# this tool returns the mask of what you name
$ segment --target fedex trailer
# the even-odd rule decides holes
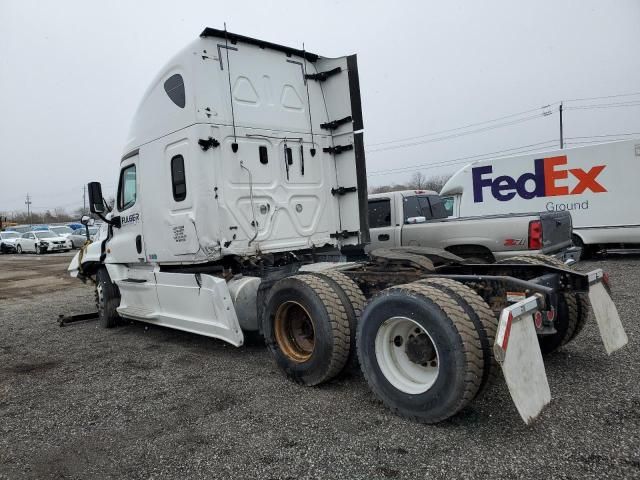
[[[637,188],[637,179],[640,175],[640,138],[626,141],[605,143],[589,146],[495,159],[476,161],[459,170],[443,187],[440,195],[452,197],[454,212],[466,216],[544,211],[569,211],[573,217],[574,243],[583,247],[583,255],[587,256],[601,248],[637,247],[640,243],[640,194]]]

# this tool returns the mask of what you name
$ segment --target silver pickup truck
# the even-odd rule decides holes
[[[408,190],[369,195],[368,205],[371,240],[370,249],[405,246],[420,246],[444,249],[461,257],[484,263],[520,255],[539,254],[554,255],[564,260],[579,258],[580,249],[572,246],[572,220],[569,212],[548,212],[517,214],[506,214],[455,218],[446,200],[433,191],[421,190]]]

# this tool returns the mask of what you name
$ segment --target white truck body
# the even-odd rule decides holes
[[[640,244],[640,209],[636,207],[640,200],[636,181],[640,174],[640,139],[605,143],[589,146],[473,162],[459,170],[443,187],[440,195],[453,197],[455,213],[460,216],[520,213],[535,211],[568,211],[572,214],[574,234],[586,245],[629,244]]]
[[[243,341],[240,327],[256,330],[255,319],[240,323],[231,304],[217,308],[232,298],[226,281],[214,276],[171,273],[163,268],[212,263],[227,257],[240,258],[295,251],[335,251],[359,246],[369,241],[366,220],[366,179],[357,62],[355,55],[333,59],[209,28],[197,39],[171,59],[150,84],[134,117],[120,164],[121,170],[115,208],[108,219],[120,218],[121,228],[111,228],[108,238],[93,243],[69,268],[74,275],[81,263],[103,262],[123,297],[118,310],[121,316],[220,338],[239,346]],[[325,81],[307,77],[329,72]]]
[[[443,249],[462,257],[493,261],[516,256],[536,254],[554,255],[563,258],[571,253],[571,215],[567,212],[548,212],[488,215],[458,218],[456,214],[449,217],[442,198],[435,191],[419,190],[406,190],[369,195],[369,220],[371,241],[370,249],[417,246]],[[534,225],[541,239],[534,241],[530,235]]]

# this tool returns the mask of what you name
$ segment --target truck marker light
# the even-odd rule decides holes
[[[529,233],[528,248],[532,250],[537,250],[542,249],[543,245],[543,235],[542,224],[540,220],[534,220],[529,223]]]
[[[567,156],[558,156],[534,160],[534,172],[526,172],[516,179],[508,175],[501,175],[492,180],[493,167],[489,165],[472,168],[472,175],[474,203],[484,202],[483,190],[489,188],[493,197],[499,201],[509,201],[517,195],[524,199],[530,199],[541,197],[575,195],[582,194],[589,190],[594,193],[604,193],[608,191],[597,179],[607,165],[594,166],[587,171],[579,168],[566,169],[561,167],[567,164]],[[567,185],[562,183],[569,179],[569,174],[578,181],[572,189]]]
[[[536,311],[534,315],[534,324],[536,329],[539,330],[541,329],[542,325],[542,315],[540,311]]]
[[[555,310],[552,306],[551,309],[547,311],[546,312],[547,320],[549,321],[553,321],[555,317]]]

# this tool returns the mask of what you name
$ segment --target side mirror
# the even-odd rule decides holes
[[[406,223],[409,224],[416,224],[425,223],[426,221],[426,217],[422,216],[417,216],[415,217],[408,217]]]
[[[105,212],[105,207],[100,182],[91,182],[88,184],[89,202],[90,210],[92,213],[101,214]]]
[[[93,226],[95,222],[94,219],[86,215],[83,215],[81,219],[81,223],[86,226]]]

